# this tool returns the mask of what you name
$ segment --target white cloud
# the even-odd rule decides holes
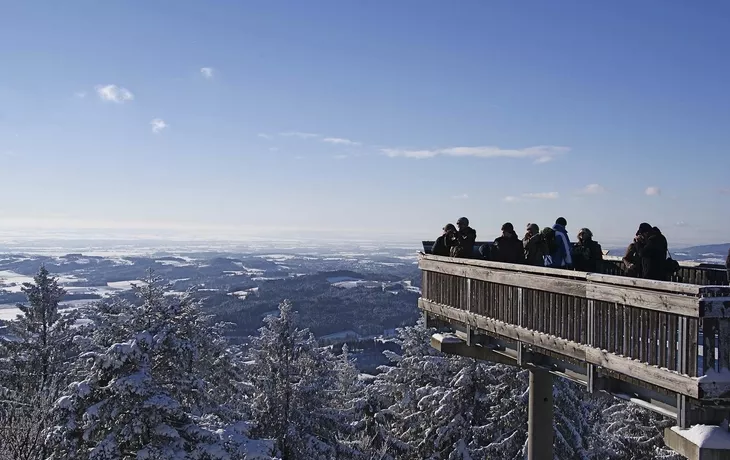
[[[550,162],[554,160],[554,157],[552,156],[545,156],[537,158],[534,162],[536,164],[542,164]]]
[[[469,198],[469,195],[465,193],[462,194],[453,196],[452,195],[452,199],[461,200],[465,200]]]
[[[648,196],[658,196],[662,193],[661,192],[660,188],[655,186],[651,186],[647,188],[646,187],[645,194]]]
[[[536,193],[526,193],[522,194],[522,197],[526,198],[535,199],[558,199],[559,197],[559,193],[557,192],[540,192]]]
[[[165,122],[165,121],[159,118],[155,118],[149,123],[152,127],[152,132],[154,133],[158,133],[170,126]]]
[[[675,223],[675,226],[680,227],[685,227],[689,225],[685,222],[683,221],[679,221]]]
[[[586,194],[593,195],[605,193],[605,191],[606,191],[604,187],[598,184],[589,184],[581,190],[581,194]]]
[[[475,147],[454,147],[441,149],[421,150],[395,149],[389,148],[381,149],[382,153],[390,157],[402,157],[419,159],[430,158],[442,155],[446,156],[463,157],[469,156],[483,158],[534,158],[538,162],[546,162],[551,160],[554,156],[566,153],[570,151],[570,147],[554,146],[536,146],[519,149],[504,149],[494,146],[479,146]]]
[[[296,137],[304,139],[322,137],[318,134],[303,132],[283,132],[278,134],[281,136],[288,137]]]
[[[210,67],[201,67],[200,72],[204,78],[208,79],[212,79],[214,76],[214,69]]]
[[[273,136],[265,133],[260,133],[256,136],[269,140],[273,139]]]
[[[0,151],[0,157],[17,157],[18,155],[18,153],[14,151],[10,150],[6,150],[4,151]]]
[[[509,202],[515,202],[519,201],[519,198],[515,196],[506,196],[504,199],[504,201]]]
[[[279,150],[279,148],[275,147],[270,147],[268,150],[272,152],[280,151]]]
[[[113,84],[107,85],[97,85],[95,88],[100,98],[105,101],[109,101],[117,103],[123,103],[134,99],[134,95],[127,89]]]
[[[340,138],[328,137],[321,140],[324,142],[341,145],[355,146],[359,146],[362,144],[348,139]]]
[[[333,158],[337,160],[342,160],[348,158],[348,155],[341,154],[339,155],[334,155]]]
[[[74,96],[78,98],[85,98],[87,94],[85,91],[80,91],[75,93],[74,92]]]

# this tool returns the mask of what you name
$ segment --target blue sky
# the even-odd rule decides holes
[[[417,240],[438,235],[443,224],[468,215],[481,238],[494,238],[502,222],[511,221],[520,229],[533,220],[543,226],[564,214],[574,235],[579,227],[590,226],[599,241],[628,242],[641,220],[660,226],[674,244],[730,241],[730,154],[730,27],[730,6],[727,2],[631,1],[596,2],[572,1],[314,1],[2,2],[0,15],[0,234],[25,236],[46,232],[160,232],[222,237],[322,235],[328,238],[363,236]]]

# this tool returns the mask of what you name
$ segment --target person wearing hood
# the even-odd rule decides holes
[[[566,228],[567,222],[564,217],[559,217],[552,228],[555,233],[555,244],[551,251],[551,257],[552,263],[550,266],[556,268],[571,269],[573,264],[571,250],[571,245]]]
[[[514,228],[512,224],[508,222],[501,226],[502,236],[496,238],[493,245],[491,258],[493,261],[516,264],[523,264],[525,261],[523,244],[514,232]]]
[[[636,242],[636,251],[641,261],[641,278],[663,281],[667,280],[667,266],[668,242],[658,227],[644,228],[639,229]]]
[[[431,252],[433,255],[444,256],[448,257],[450,254],[450,247],[454,244],[456,237],[456,228],[453,224],[449,223],[445,226],[444,226],[442,235],[437,238],[432,248]]]
[[[455,245],[450,248],[450,257],[467,258],[472,258],[474,251],[474,245],[476,241],[476,232],[473,228],[469,227],[469,221],[466,217],[462,217],[457,220],[457,229]]]
[[[599,243],[593,240],[593,235],[590,229],[586,228],[581,228],[577,236],[578,240],[577,244],[572,249],[572,257],[574,268],[578,271],[597,273],[601,273],[601,265],[603,261],[603,256],[602,249]]]
[[[538,225],[534,223],[529,223],[526,229],[526,233],[523,239],[524,256],[526,264],[534,266],[545,266],[545,257],[549,252],[547,243],[540,232],[540,229]]]

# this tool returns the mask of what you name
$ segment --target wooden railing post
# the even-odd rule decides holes
[[[587,345],[594,345],[596,341],[597,328],[602,326],[596,324],[596,314],[595,301],[590,298],[587,302]],[[596,366],[592,364],[587,364],[587,388],[590,394],[601,390],[601,386],[599,382]]]
[[[471,304],[472,300],[471,293],[471,288],[472,280],[469,278],[467,278],[466,283],[466,303],[465,308],[467,312],[471,312],[472,310]],[[466,328],[467,338],[467,345],[470,346],[474,344],[474,332],[472,326],[467,324]]]

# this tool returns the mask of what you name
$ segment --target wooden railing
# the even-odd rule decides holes
[[[426,255],[420,259],[419,266],[423,272],[421,308],[431,315],[528,346],[554,353],[699,400],[730,400],[730,287],[655,281],[624,277],[466,259],[456,259]]]
[[[669,281],[681,283],[701,285],[728,285],[730,282],[726,268],[722,265],[718,264],[711,264],[686,261],[679,261],[680,269],[673,275]],[[599,271],[602,274],[607,274],[621,276],[627,276],[624,265],[620,256],[606,255]],[[425,253],[429,254],[434,241],[422,241]],[[475,259],[478,259],[478,248],[483,244],[492,244],[488,242],[477,242],[474,247],[474,253]]]

